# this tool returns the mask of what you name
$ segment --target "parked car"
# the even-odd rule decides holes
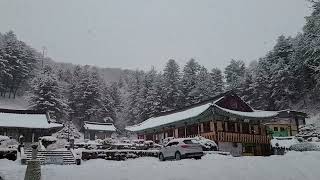
[[[184,158],[188,158],[201,159],[201,158],[204,154],[201,146],[195,139],[189,138],[178,138],[170,141],[162,148],[160,150],[159,155],[159,159],[160,161],[164,161],[168,159],[174,159],[179,160]]]

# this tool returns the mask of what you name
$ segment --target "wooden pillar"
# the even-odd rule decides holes
[[[238,127],[238,123],[235,123],[235,131],[236,133],[239,132]]]
[[[222,130],[223,132],[223,122],[221,121],[217,121],[217,131],[221,132]]]
[[[294,118],[295,120],[296,127],[297,131],[297,135],[299,132],[299,122],[297,117]]]
[[[240,122],[239,126],[240,124],[240,134],[243,132],[242,127],[242,123]]]
[[[200,132],[203,133],[204,132],[204,128],[203,123],[200,123]]]
[[[210,131],[213,132],[214,130],[214,125],[213,121],[210,121]]]
[[[175,136],[173,137],[178,138],[179,134],[178,128],[175,128],[175,134],[174,132]]]
[[[187,136],[187,125],[185,123],[184,135],[186,139]]]
[[[290,132],[289,136],[292,136],[292,131],[291,124],[290,122],[289,129],[289,134]]]
[[[199,128],[200,123],[197,123],[197,135],[200,135],[200,126]]]
[[[224,122],[225,132],[228,132],[228,122]]]
[[[254,127],[254,134],[260,134],[259,130],[259,126],[257,125],[252,126]]]
[[[165,139],[165,131],[163,127],[162,129],[161,136],[161,140]]]

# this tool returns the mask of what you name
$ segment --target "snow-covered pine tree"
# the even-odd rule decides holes
[[[239,94],[244,100],[250,104],[253,102],[256,97],[255,98],[254,89],[254,81],[255,71],[257,67],[258,62],[256,61],[254,61],[250,63],[248,69],[247,67],[245,73],[244,78],[241,82],[239,89]]]
[[[81,119],[81,123],[86,120],[91,121],[102,121],[104,117],[103,116],[103,112],[101,108],[103,108],[102,97],[102,91],[104,87],[104,84],[97,71],[95,69],[92,73],[88,72],[89,76],[83,78],[83,79],[80,83],[80,89],[81,89],[83,93],[80,99],[81,104],[82,104],[83,119]]]
[[[320,2],[318,1],[313,1],[313,11],[310,16],[307,16],[306,19],[307,22],[303,28],[304,36],[304,56],[306,68],[306,73],[311,77],[312,77],[308,82],[312,85],[313,83],[313,89],[309,92],[315,95],[311,98],[319,100],[320,98],[319,91],[320,93],[320,57],[320,48],[319,50],[320,42]]]
[[[200,66],[194,59],[190,59],[186,64],[183,69],[183,74],[181,82],[182,87],[181,89],[182,91],[181,104],[186,106],[191,105],[198,102],[198,98],[193,95],[194,94],[193,91],[196,87],[197,81],[197,77],[199,70]]]
[[[98,112],[100,119],[99,121],[108,122],[110,122],[115,123],[117,119],[117,109],[115,100],[112,96],[111,91],[112,93],[112,90],[110,86],[104,86],[104,88],[101,95],[101,103],[102,103],[99,111]]]
[[[151,70],[147,72],[145,78],[144,83],[145,81],[143,89],[145,89],[145,98],[143,101],[144,108],[143,106],[144,119],[150,118],[151,117],[157,114],[163,110],[162,107],[162,94],[161,77],[153,67]]]
[[[208,99],[214,95],[214,85],[211,78],[210,74],[204,66],[202,66],[199,68],[199,72],[197,76],[197,80],[195,86],[195,87],[190,93],[190,95],[194,97],[195,102],[198,102],[203,101]]]
[[[258,109],[262,109],[269,110],[269,107],[274,107],[273,101],[270,101],[270,97],[272,93],[271,89],[270,80],[271,77],[270,72],[270,66],[269,61],[266,61],[265,58],[261,58],[254,71],[253,80],[253,84],[252,84],[254,91],[253,89],[253,94],[250,99],[252,99],[251,104],[254,107]]]
[[[4,47],[5,47],[4,37],[0,32],[0,94],[2,97],[5,90],[5,84],[4,80],[5,78],[10,76],[9,72],[8,61],[9,60],[4,59],[5,53]]]
[[[212,83],[213,83],[212,85],[214,86],[212,90],[213,90],[214,94],[212,95],[217,95],[224,92],[224,85],[222,72],[221,70],[217,68],[213,68],[211,71],[210,76],[211,74]]]
[[[293,53],[291,38],[285,38],[284,36],[280,36],[278,39],[276,44],[266,60],[269,61],[271,65],[270,70],[271,77],[270,78],[270,82],[272,90],[271,96],[270,98],[274,101],[274,105],[275,105],[274,109],[283,109],[288,108],[288,107],[290,103],[290,95],[293,94],[290,90],[289,87],[292,82],[293,74],[291,76],[289,71],[290,67],[289,68],[292,53]]]
[[[1,79],[3,88],[1,93],[4,97],[8,92],[8,97],[15,97],[17,92],[26,82],[32,75],[35,68],[35,64],[37,60],[37,55],[33,49],[32,49],[23,42],[18,40],[16,36],[13,32],[14,31],[10,31],[2,36],[2,46],[0,55],[3,63],[6,64],[6,71],[3,71],[2,74],[3,77]]]
[[[164,95],[163,100],[164,104],[164,110],[169,110],[176,109],[182,106],[182,105],[180,101],[183,96],[181,90],[181,84],[180,82],[181,78],[179,65],[177,64],[175,60],[171,59],[167,62],[167,63],[163,71],[163,91]]]
[[[80,102],[80,98],[82,95],[82,91],[80,91],[80,80],[81,80],[83,76],[82,72],[82,68],[80,66],[76,66],[73,71],[72,76],[68,94],[69,98],[69,106],[71,110],[70,114],[70,118],[76,123],[74,124],[80,125],[79,120],[78,122],[78,117],[81,117],[83,114],[83,112],[81,112],[79,104]]]
[[[40,74],[32,80],[32,83],[30,92],[30,96],[28,100],[30,105],[30,109],[32,109],[44,111],[49,112],[51,118],[54,119],[59,122],[62,122],[66,120],[68,115],[69,107],[66,102],[61,96],[61,90],[59,86],[58,85],[57,79],[54,74],[53,71],[50,66],[45,66],[44,69],[43,73]]]
[[[121,94],[119,86],[119,83],[115,82],[114,82],[108,87],[111,98],[114,103],[115,112],[116,111],[120,111],[121,109]]]
[[[227,87],[228,90],[230,90],[238,88],[240,86],[241,82],[243,79],[245,72],[245,64],[244,62],[240,60],[236,60],[232,59],[230,62],[230,63],[225,69],[225,75]]]
[[[144,120],[140,118],[140,116],[142,109],[139,108],[139,103],[143,101],[143,97],[141,97],[141,91],[144,77],[144,73],[145,72],[137,70],[133,72],[128,74],[128,86],[127,93],[125,98],[122,98],[125,100],[122,102],[124,109],[124,113],[126,113],[122,115],[122,118],[126,119],[128,124],[135,124]]]
[[[153,83],[151,87],[148,92],[149,96],[147,97],[147,101],[150,105],[149,112],[148,116],[151,117],[156,115],[160,113],[161,112],[165,111],[164,101],[163,101],[165,93],[163,89],[163,81],[162,76],[161,74],[157,74]]]

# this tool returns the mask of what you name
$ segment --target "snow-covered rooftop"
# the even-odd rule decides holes
[[[250,118],[269,118],[277,116],[279,113],[279,111],[269,111],[255,110],[252,112],[245,112],[232,110],[224,108],[221,107],[215,104],[212,105],[219,109],[226,112],[231,114],[240,116]]]
[[[89,130],[104,131],[116,131],[116,130],[115,126],[111,123],[104,123],[94,122],[90,122],[86,121],[85,123],[84,121],[84,128]]]
[[[0,127],[15,127],[24,128],[43,129],[47,129],[56,127],[60,127],[64,126],[62,124],[54,123],[49,123],[46,114],[26,114],[18,113],[18,114],[10,112],[11,113],[1,112],[0,113]]]
[[[157,127],[163,125],[169,124],[175,122],[198,116],[199,115],[210,107],[212,103],[208,103],[197,107],[192,108],[182,111],[166,115],[157,117],[150,118],[145,121],[142,122],[142,123],[135,125],[126,127],[126,130],[133,131],[140,131],[146,129]]]

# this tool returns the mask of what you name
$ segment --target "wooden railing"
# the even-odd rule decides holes
[[[194,137],[199,136],[198,134],[188,135],[187,138],[194,138]],[[201,135],[200,136],[201,136]]]
[[[201,137],[202,136],[208,139],[220,142],[231,142],[248,143],[252,143],[265,144],[269,144],[271,139],[269,136],[258,135],[248,134],[231,133],[225,132],[219,132],[216,134],[212,132],[208,133],[201,133]]]
[[[211,140],[215,141],[219,140],[217,138],[217,136],[214,132],[210,132],[208,133],[201,133],[201,136]]]

